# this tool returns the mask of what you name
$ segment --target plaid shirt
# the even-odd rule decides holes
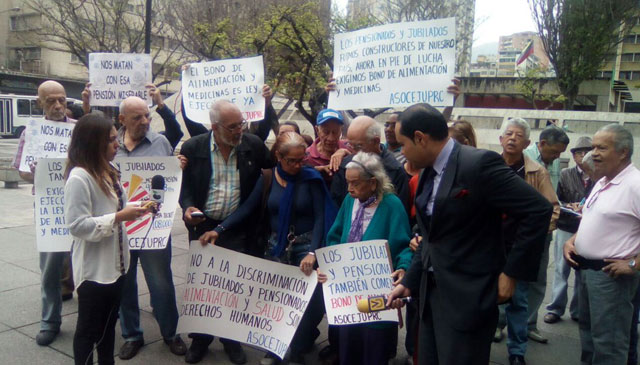
[[[212,156],[211,160],[212,174],[207,201],[204,207],[204,213],[209,217],[215,220],[223,220],[236,210],[240,201],[240,176],[237,164],[237,155],[235,147],[232,149],[227,162],[225,160],[211,133],[211,152]]]

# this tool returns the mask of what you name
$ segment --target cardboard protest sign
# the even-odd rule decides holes
[[[151,199],[151,180],[156,174],[164,178],[166,187],[164,195],[164,199],[159,212],[155,217],[149,213],[134,221],[125,222],[126,234],[130,250],[142,249],[146,250],[153,249],[164,249],[168,242],[178,201],[182,177],[182,172],[177,158],[173,156],[168,157],[118,157],[113,161],[121,173],[121,182],[127,197],[128,202],[146,201]]]
[[[65,182],[63,174],[66,168],[66,159],[62,158],[53,159],[47,158],[45,159],[40,159],[36,167],[34,184],[35,188],[35,206],[36,240],[37,248],[39,252],[62,252],[69,251],[72,243],[72,239],[65,221],[64,210],[64,190]]]
[[[391,292],[393,281],[391,275],[393,271],[390,261],[389,249],[385,239],[334,245],[315,250],[320,272],[327,273],[328,279],[323,285],[324,301],[329,325],[346,325],[384,321],[398,322],[398,315],[396,311],[390,310],[368,313],[362,313],[358,311],[357,306],[358,301],[372,296],[387,295]]]
[[[91,104],[94,106],[109,106],[118,107],[123,100],[130,96],[136,96],[147,101],[148,106],[152,104],[152,99],[146,87],[146,85],[152,82],[152,62],[151,55],[147,54],[113,53],[89,53],[89,77],[91,84]]]
[[[30,164],[35,161],[42,158],[62,158],[67,156],[68,145],[70,142],[71,135],[75,124],[51,121],[43,119],[37,120],[33,119],[28,122],[25,131],[25,140],[19,170],[25,172],[30,172]]]
[[[264,84],[264,68],[262,56],[249,58],[231,59],[190,64],[190,67],[182,72],[183,101],[187,117],[199,123],[210,124],[209,111],[211,104],[218,100],[227,100],[239,107],[246,121],[255,121],[264,119],[265,111],[265,100],[262,96],[262,88]]]
[[[334,38],[334,74],[337,90],[329,95],[329,107],[338,110],[389,107],[404,107],[419,103],[426,103],[436,106],[453,106],[453,96],[445,91],[454,78],[456,45],[455,18],[447,18],[428,21],[410,22],[383,25],[347,33],[336,34]]]
[[[308,277],[297,267],[261,259],[212,245],[202,246],[199,241],[191,241],[190,246],[186,288],[183,295],[177,333],[204,333],[238,341],[270,351],[283,359],[317,284],[317,276],[314,270]]]

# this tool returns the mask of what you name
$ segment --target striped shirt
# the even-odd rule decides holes
[[[212,173],[209,188],[208,198],[204,207],[204,213],[213,220],[223,220],[236,210],[239,205],[240,199],[240,176],[237,161],[237,153],[236,148],[232,148],[227,162],[224,158],[211,132],[211,152],[212,156],[211,161]]]

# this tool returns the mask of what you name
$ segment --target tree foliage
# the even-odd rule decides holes
[[[545,80],[545,71],[540,68],[532,68],[527,70],[525,76],[519,79],[517,86],[518,91],[522,93],[526,101],[533,105],[533,109],[538,109],[537,102],[547,102],[545,109],[549,109],[556,103],[563,103],[566,101],[566,97],[560,93],[545,93],[543,90],[543,83]]]
[[[634,0],[529,0],[533,18],[536,24],[538,32],[545,50],[556,72],[558,85],[562,94],[566,96],[565,109],[572,109],[577,97],[580,84],[585,80],[592,79],[603,64],[606,57],[611,54],[615,54],[615,49],[634,24],[633,19],[638,10],[638,2]]]
[[[143,53],[145,40],[144,29],[144,6],[136,8],[126,0],[26,0],[26,6],[41,15],[41,25],[34,31],[43,46],[64,51],[68,51],[77,57],[84,65],[88,67],[88,53],[95,52],[136,53]],[[153,78],[163,73],[166,67],[174,67],[182,54],[177,47],[166,49],[161,46],[153,47],[151,52],[153,63],[160,65],[154,69]],[[152,33],[157,33],[167,22],[165,0],[155,0],[153,10]]]

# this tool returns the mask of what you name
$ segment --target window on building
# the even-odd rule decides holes
[[[18,99],[17,102],[17,107],[18,115],[21,116],[30,116],[30,101],[27,99]]]
[[[624,43],[633,44],[637,43],[636,42],[636,35],[634,34],[630,35],[627,35],[624,39]]]
[[[621,55],[621,61],[624,62],[633,62],[634,58],[634,54],[630,53],[626,53]]]
[[[26,15],[19,15],[11,16],[9,20],[10,31],[24,31],[38,29],[40,25],[40,15],[34,14],[28,14]]]
[[[619,74],[619,79],[623,79],[630,80],[631,78],[631,71],[621,71]]]
[[[70,61],[71,63],[82,64],[82,60],[76,55],[72,53],[70,55]]]
[[[610,71],[603,71],[601,74],[602,77],[606,79],[611,79],[612,75],[612,72]]]
[[[631,80],[640,80],[640,72],[636,71],[633,71],[631,76]]]
[[[22,52],[23,54],[24,60],[40,60],[41,58],[41,48],[39,47],[30,47],[28,48],[22,48]]]

